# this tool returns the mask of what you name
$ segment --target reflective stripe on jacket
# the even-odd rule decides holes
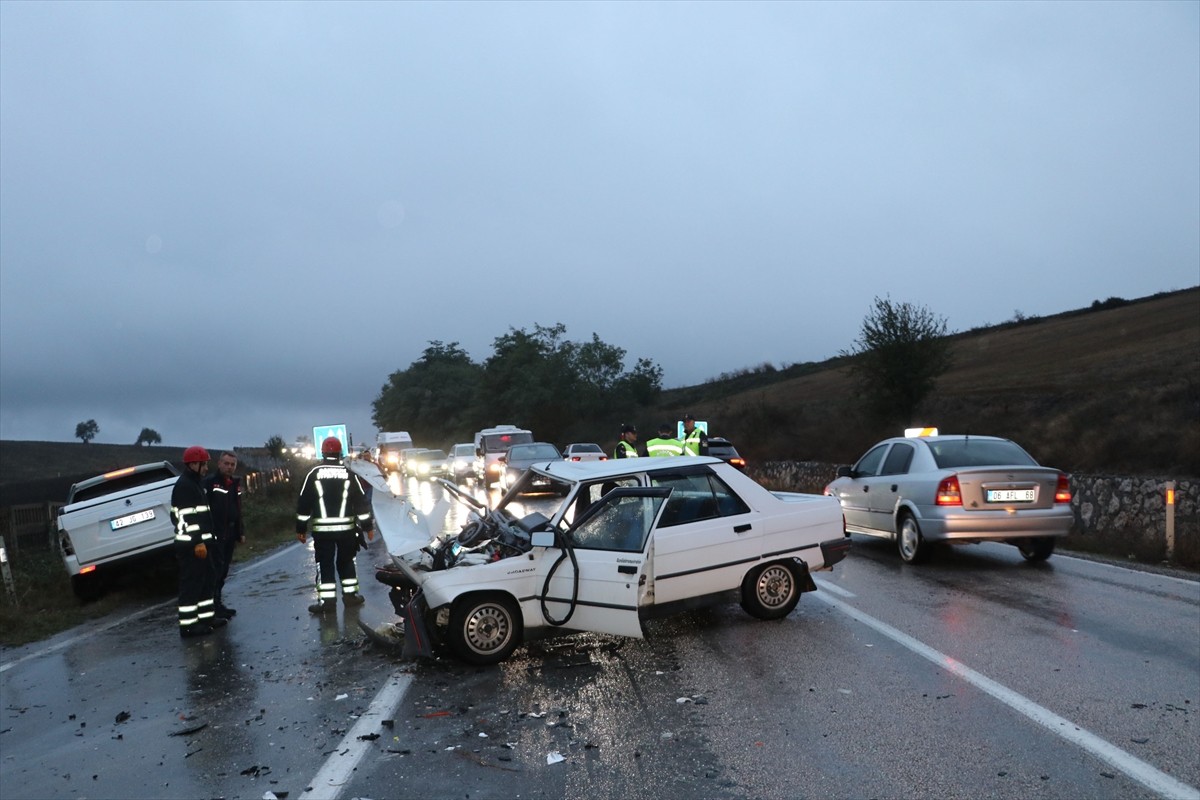
[[[359,477],[353,474],[337,459],[327,459],[311,470],[305,478],[297,505],[296,528],[297,534],[307,532],[310,522],[313,535],[336,535],[353,532],[360,527],[365,531],[373,530],[369,505]]]

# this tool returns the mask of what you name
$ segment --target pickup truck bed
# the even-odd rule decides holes
[[[81,599],[93,599],[102,593],[106,575],[119,566],[160,551],[169,551],[174,542],[174,532],[170,517],[171,496],[179,471],[170,462],[156,462],[110,472],[73,485],[68,496],[67,504],[60,509],[57,521],[61,553],[75,592]]]

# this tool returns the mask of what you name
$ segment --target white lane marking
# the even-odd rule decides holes
[[[372,733],[378,733],[383,719],[392,719],[412,680],[412,674],[398,672],[393,674],[375,697],[367,710],[346,735],[309,784],[308,788],[300,795],[300,800],[337,800],[353,772],[366,754],[375,749],[374,741],[360,738]]]
[[[35,651],[9,662],[0,665],[0,674],[27,661],[47,655],[149,614],[156,611],[175,604],[176,600],[168,600],[127,615]],[[232,573],[232,577],[261,568],[272,561],[301,546],[298,542],[275,553],[238,568]]]
[[[1063,552],[1056,552],[1054,559],[1067,559],[1078,563],[1094,565],[1098,567],[1105,567],[1116,570],[1128,572],[1140,576],[1150,578],[1160,578],[1181,583],[1193,587],[1200,583],[1200,579],[1186,578],[1138,569],[1120,564],[1116,564],[1073,556]]]
[[[1173,778],[1152,765],[1121,749],[948,656],[847,604],[817,592],[813,596],[962,679],[1035,722],[1100,759],[1162,797],[1183,800],[1200,800],[1200,790]]]
[[[846,598],[854,598],[858,596],[850,591],[835,584],[822,580],[816,580],[814,577],[814,581],[820,589],[829,591]]]

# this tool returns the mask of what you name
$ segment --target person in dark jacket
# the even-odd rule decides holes
[[[228,576],[236,544],[245,542],[241,505],[242,481],[236,474],[238,459],[235,453],[224,450],[217,461],[217,473],[206,477],[203,482],[208,499],[213,521],[215,542],[212,549],[216,551],[214,586],[215,616],[230,619],[236,614],[236,610],[224,604],[223,588]]]
[[[360,478],[345,467],[341,459],[342,449],[341,440],[331,436],[323,441],[321,447],[322,461],[309,472],[304,481],[297,506],[296,530],[298,539],[304,543],[311,525],[314,553],[318,569],[317,586],[317,602],[308,608],[313,614],[322,614],[335,610],[338,584],[340,578],[343,601],[349,607],[363,604],[356,573],[355,558],[359,545],[358,531],[362,530],[369,540],[373,539],[374,531],[370,507]]]
[[[175,532],[175,547],[179,568],[179,588],[178,615],[180,635],[184,638],[209,634],[214,628],[225,625],[227,620],[215,616],[215,605],[213,597],[215,570],[209,548],[214,546],[213,522],[202,480],[208,470],[209,454],[203,447],[195,446],[185,449],[183,457],[184,471],[177,480],[172,492],[170,513]]]
[[[620,439],[614,451],[614,458],[631,458],[640,456],[638,448],[638,434],[636,426],[625,424],[620,428]]]

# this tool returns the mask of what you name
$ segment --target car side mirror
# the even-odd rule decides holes
[[[543,548],[555,546],[555,533],[551,530],[540,530],[532,533],[530,542],[532,547],[541,547]]]
[[[502,463],[506,463],[506,456],[504,455],[500,455],[497,460]]]
[[[837,477],[854,477],[853,470],[851,466],[843,465],[838,467],[836,473]]]

